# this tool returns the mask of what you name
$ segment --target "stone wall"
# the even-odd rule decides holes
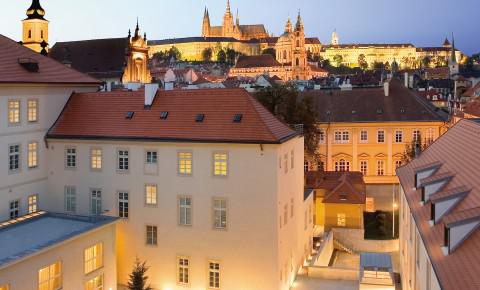
[[[355,252],[371,252],[386,253],[399,251],[399,239],[389,240],[364,240],[364,230],[360,229],[333,228],[332,230],[335,238],[349,246],[351,246]]]

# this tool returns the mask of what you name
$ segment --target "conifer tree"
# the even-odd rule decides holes
[[[129,276],[128,289],[131,290],[152,290],[152,289],[149,285],[147,286],[148,275],[147,277],[146,275],[147,270],[148,272],[149,267],[147,267],[146,262],[142,262],[137,258],[136,258],[133,269],[130,275]]]

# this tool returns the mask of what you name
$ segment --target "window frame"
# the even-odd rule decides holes
[[[214,230],[226,231],[228,228],[228,202],[227,198],[223,197],[213,197],[212,200],[212,209],[213,221],[212,225]],[[216,206],[216,201],[224,202],[224,207],[219,206],[221,207]],[[218,226],[217,219],[217,215],[218,211],[220,214],[220,226]],[[223,222],[223,218],[222,213],[224,213],[224,226],[222,226]]]
[[[364,176],[368,176],[369,172],[369,164],[368,160],[360,160],[360,171]],[[363,170],[364,168],[364,164],[365,166],[365,170]]]
[[[158,152],[157,150],[149,149],[145,149],[145,160],[144,160],[146,165],[151,165],[153,166],[158,165]]]
[[[101,172],[103,168],[103,149],[100,147],[91,147],[89,151],[90,153],[90,170],[94,172]],[[99,155],[98,153],[99,151]]]
[[[150,224],[146,224],[145,227],[145,245],[149,247],[157,247],[158,245],[158,226],[156,225]],[[149,230],[150,228],[150,232]]]
[[[30,214],[38,212],[38,206],[39,194],[32,194],[27,197],[27,203],[28,207],[27,208],[28,214]]]
[[[99,279],[100,278],[102,283],[101,286],[99,286],[95,284],[93,284],[93,290],[98,290],[100,289],[105,290],[104,286],[105,286],[104,282],[105,282],[104,274],[103,273],[90,279],[85,282],[85,288],[88,289],[88,283],[95,283],[97,279]],[[99,288],[100,287],[102,288]]]
[[[75,186],[71,186],[67,185],[65,186],[64,187],[64,208],[65,212],[70,213],[76,213],[77,209],[77,201],[76,188]],[[69,210],[69,197],[72,198],[73,196],[73,203],[70,199],[70,208],[73,204],[73,211]]]
[[[84,247],[83,256],[83,263],[84,261],[83,273],[86,275],[90,274],[104,267],[104,251],[103,242],[98,242],[94,244],[85,248]],[[87,250],[91,250],[89,249],[93,249],[92,255],[92,258],[87,260]],[[99,262],[98,263],[97,258],[100,258]],[[88,263],[92,263],[92,265],[87,265]],[[97,251],[96,255],[93,255],[93,254]],[[91,266],[91,270],[89,267],[87,266]],[[97,253],[100,252],[100,254]]]
[[[378,159],[376,163],[376,176],[386,176],[386,173],[385,160],[382,159]],[[380,167],[379,165],[381,162],[382,166]]]
[[[396,131],[395,129],[394,142],[397,144],[403,144],[404,142],[404,135],[403,130],[397,129]]]
[[[176,259],[176,269],[177,277],[176,281],[177,285],[184,286],[189,286],[190,284],[190,266],[191,264],[190,257],[186,256],[177,256]],[[180,264],[180,260],[187,261],[187,265],[186,266],[184,261],[183,264]],[[187,281],[185,283],[185,276]],[[181,269],[183,270],[181,275]]]
[[[68,145],[69,146],[65,146],[64,153],[64,160],[65,158],[64,165],[66,170],[76,170],[77,166],[77,156],[78,152],[76,146],[72,146]],[[74,152],[69,152],[69,150],[74,150]],[[72,160],[74,164],[72,166]]]
[[[28,124],[34,124],[39,122],[39,103],[40,103],[38,98],[31,98],[27,100],[27,120]],[[31,119],[31,114],[31,110],[34,109],[34,113],[33,113],[35,117],[34,119]],[[32,102],[35,103],[35,107],[33,108],[30,105]]]
[[[22,103],[20,99],[8,99],[6,109],[7,107],[7,123],[9,127],[12,127],[21,125],[21,117],[22,119],[21,111],[21,107]],[[13,118],[18,121],[11,121],[11,112],[13,111],[18,113],[13,117]],[[12,103],[18,103],[18,108],[11,108],[10,105]]]
[[[144,187],[144,202],[145,206],[150,207],[158,207],[158,185],[156,184],[145,184]],[[148,188],[154,188],[155,190],[154,203],[152,202],[149,203],[148,200],[149,202]],[[150,196],[150,200],[153,201],[153,196]]]
[[[384,129],[380,129],[378,130],[377,131],[377,144],[385,144],[386,142],[386,131]],[[382,140],[380,140],[380,135],[382,132]]]
[[[29,170],[33,170],[39,168],[39,147],[40,143],[37,141],[29,141],[27,145],[27,165]],[[35,146],[34,150],[31,150],[31,146],[33,146],[34,144]]]
[[[337,144],[349,144],[350,142],[350,131],[347,129],[339,129],[334,131],[334,143]],[[339,137],[339,139],[336,138]]]
[[[124,190],[121,190],[117,191],[117,197],[118,205],[117,209],[118,213],[118,217],[119,217],[123,219],[129,219],[130,213],[130,204],[129,206],[130,196],[129,191]],[[124,206],[122,208],[121,204],[122,205]]]
[[[193,157],[193,151],[191,150],[180,150],[178,151],[177,152],[177,175],[181,177],[192,177],[193,175],[193,162],[194,164]],[[190,154],[190,158],[188,158],[180,157],[185,154]],[[188,165],[190,168],[190,172],[188,172]],[[183,166],[184,168],[183,170],[186,172],[182,172],[182,168]],[[190,161],[189,165],[188,161]],[[185,162],[185,164],[181,163]]]
[[[99,216],[102,214],[103,210],[103,202],[102,200],[103,190],[99,188],[90,188],[89,193],[90,206],[89,211],[90,215],[95,216]],[[100,212],[98,213],[94,213],[92,209],[93,209],[93,202],[96,201],[96,212],[98,209],[98,203],[100,206]],[[93,197],[94,191],[97,196],[95,198],[94,195]],[[99,196],[97,195],[100,194]]]
[[[368,143],[368,130],[366,129],[362,129],[360,130],[359,139],[359,143],[363,144]],[[365,133],[365,137],[366,137],[364,141],[363,138],[363,133]]]
[[[207,263],[207,289],[214,289],[216,290],[221,289],[222,281],[221,277],[222,275],[222,267],[220,262],[216,260],[208,260]],[[218,265],[218,269],[215,269],[215,266],[212,270],[212,264]],[[212,272],[213,274],[213,283],[214,285],[212,287]],[[216,278],[217,280],[218,278],[218,286],[217,283]]]
[[[212,153],[213,165],[213,176],[222,178],[223,177],[228,177],[229,175],[229,153],[225,151],[216,151]],[[217,161],[220,168],[219,171],[222,173],[218,174],[217,173]],[[225,159],[219,158],[217,158],[217,154],[218,156],[223,155],[225,155]],[[223,169],[223,164],[225,168],[225,170],[223,170]],[[225,171],[224,175],[223,171]]]
[[[178,214],[177,212],[178,220],[178,225],[182,227],[192,227],[193,225],[193,200],[192,196],[186,195],[179,195],[177,198],[177,208]],[[190,203],[189,205],[183,205],[182,203],[182,199],[187,199],[191,202]],[[182,223],[182,209],[184,209],[184,213],[185,223]],[[189,223],[187,223],[187,217],[188,217],[187,213],[189,209]]]
[[[340,227],[345,228],[347,225],[347,215],[344,213],[337,213],[337,227]]]
[[[20,143],[14,143],[12,144],[8,144],[8,173],[11,174],[16,174],[21,172],[21,153],[22,149]],[[11,152],[12,147],[17,147],[17,151]],[[14,159],[12,164],[12,162],[12,157],[15,158],[16,155],[16,163]],[[17,166],[13,169],[12,170],[12,165],[16,165]]]
[[[11,220],[20,217],[21,205],[20,207],[21,200],[19,199],[9,200],[9,216]],[[12,204],[14,205],[12,208]]]
[[[63,288],[63,265],[62,261],[56,261],[56,262],[46,265],[43,266],[37,270],[37,285],[38,289],[46,284],[49,289],[59,290]],[[43,270],[48,270],[48,279],[44,281],[40,281],[40,271],[42,271]],[[56,265],[57,264],[58,264],[60,269],[59,273],[52,276],[51,273],[51,267]],[[60,286],[57,288],[51,288],[49,284],[54,283],[54,282],[58,277],[60,281]]]
[[[127,148],[117,148],[116,151],[116,169],[117,173],[125,174],[130,172],[130,150]],[[121,153],[123,153],[123,157],[122,155],[121,157]],[[123,168],[121,168],[121,163],[122,165]]]

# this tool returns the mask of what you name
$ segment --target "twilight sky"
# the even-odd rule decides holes
[[[232,13],[239,9],[241,24],[252,24],[263,23],[270,33],[278,35],[282,32],[288,15],[295,19],[299,8],[301,10],[307,36],[318,36],[322,43],[329,43],[332,31],[336,28],[341,43],[412,43],[418,46],[434,46],[441,45],[445,37],[454,33],[457,47],[468,54],[480,52],[480,23],[477,18],[480,7],[480,0],[248,0],[231,0]],[[136,17],[139,16],[141,31],[146,31],[149,40],[200,35],[203,12],[205,5],[209,8],[212,25],[220,25],[225,10],[226,0],[75,0],[40,0],[46,12],[46,17],[50,22],[50,45],[57,41],[63,41],[126,36],[129,28],[134,29]],[[2,8],[2,17],[0,17],[0,33],[17,40],[21,38],[21,21],[25,16],[25,12],[32,0],[0,0]]]

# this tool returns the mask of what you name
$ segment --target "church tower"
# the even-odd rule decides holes
[[[45,48],[44,54],[48,51],[48,26],[49,22],[44,18],[45,10],[41,6],[39,0],[33,0],[31,5],[26,12],[27,18],[22,21],[23,25],[23,30],[22,41],[23,45],[37,52],[41,53],[44,46]]]
[[[331,43],[331,45],[339,45],[339,41],[338,36],[336,30],[334,30],[332,34]]]
[[[234,31],[234,21],[233,16],[231,12],[230,6],[230,2],[231,1],[227,0],[227,5],[225,14],[223,20],[223,36],[226,37],[233,37]]]
[[[132,38],[130,31],[128,35],[129,47],[127,62],[127,64],[122,77],[122,83],[129,83],[133,82],[144,83],[150,83],[152,78],[148,66],[148,58],[149,46],[148,48],[146,32],[142,38],[140,32],[139,25],[137,19],[137,23],[134,36]]]
[[[294,36],[292,60],[293,74],[294,78],[299,79],[307,79],[307,73],[308,75],[307,66],[307,54],[305,46],[305,36],[304,25],[299,11],[298,15],[296,25],[295,24]]]
[[[210,27],[211,27],[210,23],[209,12],[207,8],[205,7],[203,22],[202,27],[202,36],[205,37],[209,37],[210,35]]]
[[[451,54],[449,63],[450,75],[451,76],[455,75],[459,73],[459,65],[457,61],[456,55],[455,42],[453,34],[452,33],[452,37]]]

